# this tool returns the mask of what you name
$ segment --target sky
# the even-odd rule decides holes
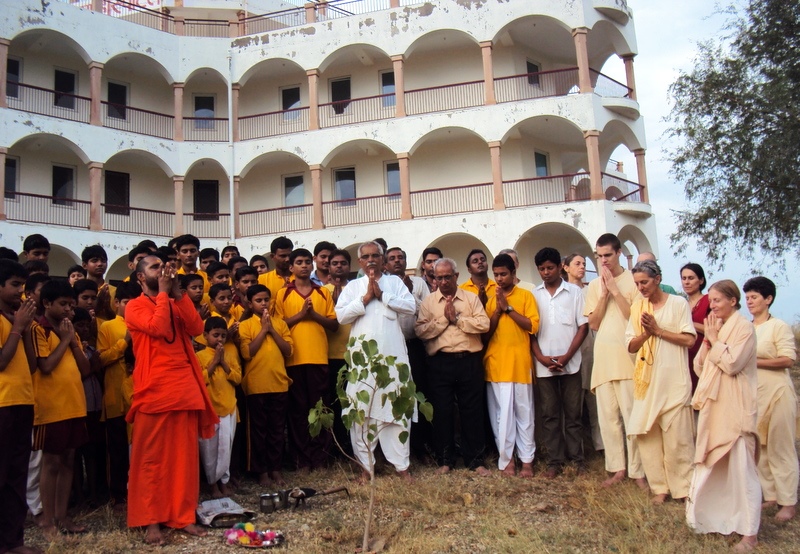
[[[664,282],[680,290],[679,269],[687,260],[699,263],[704,267],[709,284],[719,279],[731,278],[741,286],[747,278],[760,273],[776,282],[778,292],[771,314],[792,324],[800,321],[800,287],[791,287],[787,275],[800,275],[800,264],[795,260],[786,260],[785,269],[759,255],[755,255],[755,262],[729,250],[723,268],[719,270],[713,269],[697,249],[690,247],[685,254],[675,255],[669,239],[676,226],[672,211],[686,207],[682,184],[676,182],[669,173],[670,165],[666,158],[668,122],[664,121],[670,110],[668,88],[681,72],[692,69],[698,42],[721,36],[724,31],[725,17],[716,13],[716,0],[673,0],[666,2],[655,0],[628,0],[629,7],[633,10],[638,49],[638,54],[634,61],[637,96],[645,123],[647,150],[646,156],[650,199],[656,218],[658,233],[659,262],[664,274]],[[608,61],[603,71],[624,83],[625,79],[621,60]],[[624,149],[611,157],[625,161],[626,172],[635,176],[634,158]]]

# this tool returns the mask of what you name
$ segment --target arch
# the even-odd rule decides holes
[[[37,50],[47,49],[63,53],[68,50],[74,51],[82,60],[87,65],[93,61],[92,57],[89,54],[79,43],[69,36],[57,30],[44,27],[35,27],[37,28],[25,30],[19,33],[11,39],[11,49],[19,47],[26,48],[36,47]]]
[[[144,158],[147,162],[151,163],[161,169],[166,176],[173,177],[178,173],[165,161],[154,153],[140,149],[127,149],[116,152],[105,161],[105,165],[107,165],[131,158]]]
[[[187,176],[193,171],[197,171],[199,167],[206,168],[205,170],[214,171],[220,171],[228,178],[229,176],[225,167],[218,161],[212,158],[202,158],[197,160],[196,160],[185,170],[184,175]],[[209,162],[209,168],[205,166],[206,162]]]
[[[119,63],[123,64],[125,72],[131,76],[126,79],[130,82],[142,82],[136,78],[136,75],[148,74],[152,74],[152,69],[163,77],[167,84],[173,84],[176,80],[166,68],[156,59],[134,51],[124,51],[113,55],[105,63],[104,72]]]
[[[303,163],[307,168],[308,162],[296,153],[286,150],[275,150],[273,151],[264,153],[257,156],[248,161],[237,173],[240,178],[245,178],[250,171],[255,167],[263,163],[298,161]]]
[[[474,130],[464,127],[452,126],[442,127],[430,131],[418,138],[414,143],[409,150],[409,155],[413,155],[421,146],[427,142],[432,142],[447,140],[454,140],[461,139],[465,137],[474,137],[486,143],[487,139]]]
[[[475,248],[480,248],[486,253],[488,262],[490,267],[494,256],[485,243],[476,237],[468,233],[450,233],[439,237],[428,244],[425,248],[432,247],[438,247],[446,257],[454,259],[458,265],[459,278],[458,280],[460,284],[468,280],[470,276],[466,268],[466,258],[469,252]],[[421,257],[416,260],[416,268],[420,267],[422,263]]]
[[[318,68],[320,73],[324,73],[339,64],[349,67],[355,64],[360,64],[366,66],[371,66],[375,64],[377,56],[388,60],[391,56],[381,48],[372,44],[364,43],[347,44],[333,51],[323,59]]]
[[[543,58],[535,61],[548,63],[547,69],[553,69],[553,66],[577,65],[576,52],[570,26],[558,18],[540,14],[533,14],[519,17],[510,21],[497,31],[492,40],[497,50],[513,47],[522,48],[534,55]]]
[[[599,148],[600,152],[601,164],[604,168],[616,148],[620,145],[624,145],[631,151],[644,148],[644,146],[631,128],[625,123],[619,120],[613,119],[608,122],[601,131]]]
[[[541,280],[534,262],[535,255],[541,248],[550,247],[557,249],[563,258],[576,251],[587,259],[587,267],[593,259],[593,249],[592,244],[581,231],[574,227],[564,223],[554,222],[547,222],[534,226],[521,235],[514,247],[518,253],[519,261],[518,278],[524,280],[538,284]]]
[[[126,254],[121,256],[108,265],[108,268],[106,274],[106,279],[111,280],[121,281],[130,275],[131,271],[128,265],[128,256]]]
[[[235,81],[243,87],[251,79],[263,73],[268,74],[271,81],[282,79],[286,75],[296,72],[301,72],[305,78],[306,69],[301,66],[295,61],[289,58],[279,57],[262,60],[254,64],[245,70],[243,74]]]
[[[608,20],[598,19],[591,28],[587,37],[587,47],[589,55],[589,63],[592,68],[600,69],[612,55],[625,56],[623,55],[635,54],[635,47],[623,33],[617,25]]]
[[[187,84],[194,79],[202,82],[220,80],[227,85],[229,81],[228,78],[221,73],[215,68],[206,66],[197,68],[187,75],[184,81]],[[208,74],[210,71],[211,75]]]
[[[618,237],[623,244],[630,242],[634,246],[637,255],[641,252],[652,252],[657,253],[647,237],[641,229],[633,225],[626,225],[621,228],[617,234]]]
[[[81,265],[81,257],[68,248],[52,242],[48,262],[51,276],[63,276],[68,277],[67,270],[74,265]]]
[[[406,49],[404,53],[405,58],[408,59],[417,51],[429,49],[439,52],[443,50],[461,48],[465,46],[473,45],[477,48],[480,48],[478,39],[466,31],[452,28],[443,28],[430,31],[417,37]],[[450,42],[449,46],[443,48],[442,42]]]
[[[503,144],[512,139],[518,139],[526,137],[545,139],[548,143],[563,147],[578,147],[583,153],[582,159],[586,159],[585,141],[582,129],[573,121],[558,114],[540,114],[535,116],[519,120],[505,132],[501,140]]]
[[[17,147],[21,148],[24,147],[34,150],[40,149],[47,143],[52,142],[68,150],[77,157],[85,164],[95,160],[91,160],[81,147],[70,140],[60,135],[45,133],[34,133],[19,138],[8,148],[11,150]]]
[[[334,158],[340,155],[349,153],[354,154],[371,156],[378,154],[381,149],[394,153],[393,149],[384,143],[373,139],[356,139],[339,144],[330,151],[323,159],[321,166],[328,166]]]

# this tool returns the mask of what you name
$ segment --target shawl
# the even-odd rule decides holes
[[[639,400],[644,399],[651,380],[652,376],[656,337],[651,334],[644,342],[636,354],[636,358],[633,376],[634,390],[634,398]],[[643,298],[637,302],[634,302],[631,307],[631,320],[633,328],[637,336],[643,334],[644,330],[641,321],[642,314],[646,313],[652,315],[654,312],[652,304],[648,299]]]

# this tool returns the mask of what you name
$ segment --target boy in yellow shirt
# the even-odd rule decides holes
[[[237,419],[235,386],[241,382],[242,376],[238,353],[233,345],[226,342],[228,331],[226,323],[221,317],[212,316],[205,321],[204,330],[206,348],[197,353],[211,402],[221,422],[215,426],[215,435],[209,439],[200,439],[200,455],[208,482],[212,486],[212,498],[221,498],[230,494],[227,485],[230,480],[230,464]]]

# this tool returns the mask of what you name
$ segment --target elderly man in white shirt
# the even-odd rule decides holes
[[[553,479],[560,474],[567,460],[576,465],[579,472],[585,471],[582,441],[582,413],[583,393],[580,373],[581,357],[580,347],[588,332],[588,319],[584,314],[584,298],[578,287],[561,279],[562,266],[560,253],[552,248],[544,248],[535,255],[535,263],[543,281],[533,292],[540,312],[540,325],[533,346],[543,425],[544,446],[548,454],[548,468],[543,476]],[[561,421],[563,415],[563,432]]]

